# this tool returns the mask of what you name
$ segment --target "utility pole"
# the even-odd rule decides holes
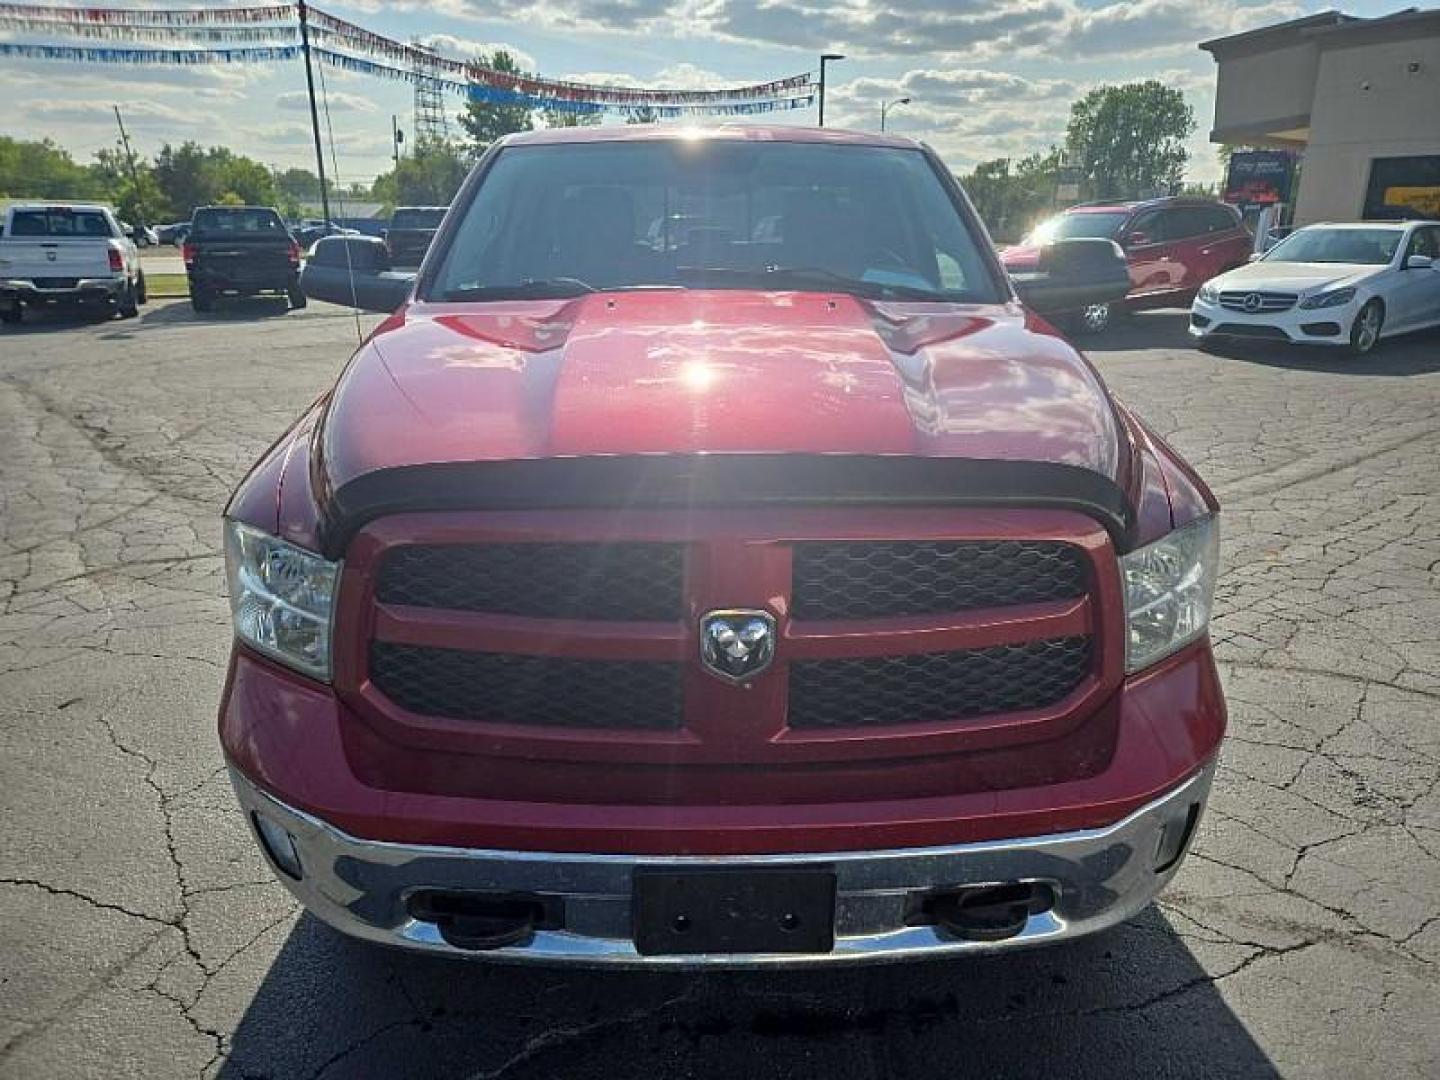
[[[139,226],[143,229],[147,224],[143,196],[139,180],[134,156],[118,105],[113,106],[121,137],[121,142],[125,152],[128,164],[128,169],[135,192],[136,206],[140,219]]]
[[[820,56],[820,62],[818,92],[818,127],[824,127],[825,119],[826,67],[829,62],[845,59],[844,55],[840,54],[827,53]]]
[[[392,113],[392,152],[395,168],[398,170],[400,162],[400,148],[403,141],[403,134],[398,127],[398,117]]]
[[[310,110],[319,181],[324,228],[328,234],[331,221],[328,194],[315,94],[311,54],[308,33],[307,6],[304,0],[297,0],[297,10],[301,35],[302,51],[304,57]]]

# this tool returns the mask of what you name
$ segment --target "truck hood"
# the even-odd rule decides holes
[[[1210,282],[1218,289],[1257,289],[1304,293],[1354,285],[1386,269],[1384,265],[1358,264],[1278,262],[1262,260],[1229,271]]]
[[[328,401],[311,473],[320,496],[372,472],[425,464],[628,455],[776,454],[956,457],[1080,466],[1124,488],[1131,447],[1103,384],[1087,362],[1042,321],[1015,305],[878,304],[841,294],[715,290],[654,290],[591,294],[573,300],[464,304],[414,304],[384,322],[355,355]]]

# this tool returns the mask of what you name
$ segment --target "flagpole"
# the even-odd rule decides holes
[[[297,7],[300,29],[302,53],[304,58],[310,111],[320,189],[323,222],[327,234],[331,221],[328,194],[315,94],[311,55],[308,32],[307,7],[304,0],[297,0]]]

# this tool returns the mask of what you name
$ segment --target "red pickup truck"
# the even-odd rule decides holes
[[[1207,633],[1217,562],[1216,501],[1190,468],[1110,394],[1088,362],[1019,298],[962,191],[932,151],[903,139],[799,128],[608,128],[549,130],[501,140],[466,180],[403,302],[361,346],[335,385],[256,465],[227,506],[224,532],[236,639],[219,715],[220,737],[240,803],[278,877],[319,917],[354,936],[431,952],[549,962],[692,965],[832,962],[984,951],[1059,941],[1108,927],[1145,907],[1177,869],[1206,800],[1226,717]],[[1089,286],[1066,277],[1058,254],[1051,286],[1070,303]]]

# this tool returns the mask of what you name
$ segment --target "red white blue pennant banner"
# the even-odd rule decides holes
[[[602,113],[664,117],[748,115],[809,107],[815,101],[809,73],[763,83],[707,90],[607,86],[504,72],[475,63],[440,57],[429,50],[402,43],[310,7],[306,17],[317,45],[311,53],[325,63],[347,70],[408,82],[429,81],[474,100],[580,113]],[[299,55],[296,5],[157,9],[69,7],[0,3],[0,28],[74,38],[123,42],[233,42],[242,46],[216,49],[177,48],[173,49],[0,41],[0,55],[97,63],[181,65],[266,62],[292,59]],[[380,62],[375,57],[403,63],[404,68]],[[343,46],[345,53],[324,45]]]

